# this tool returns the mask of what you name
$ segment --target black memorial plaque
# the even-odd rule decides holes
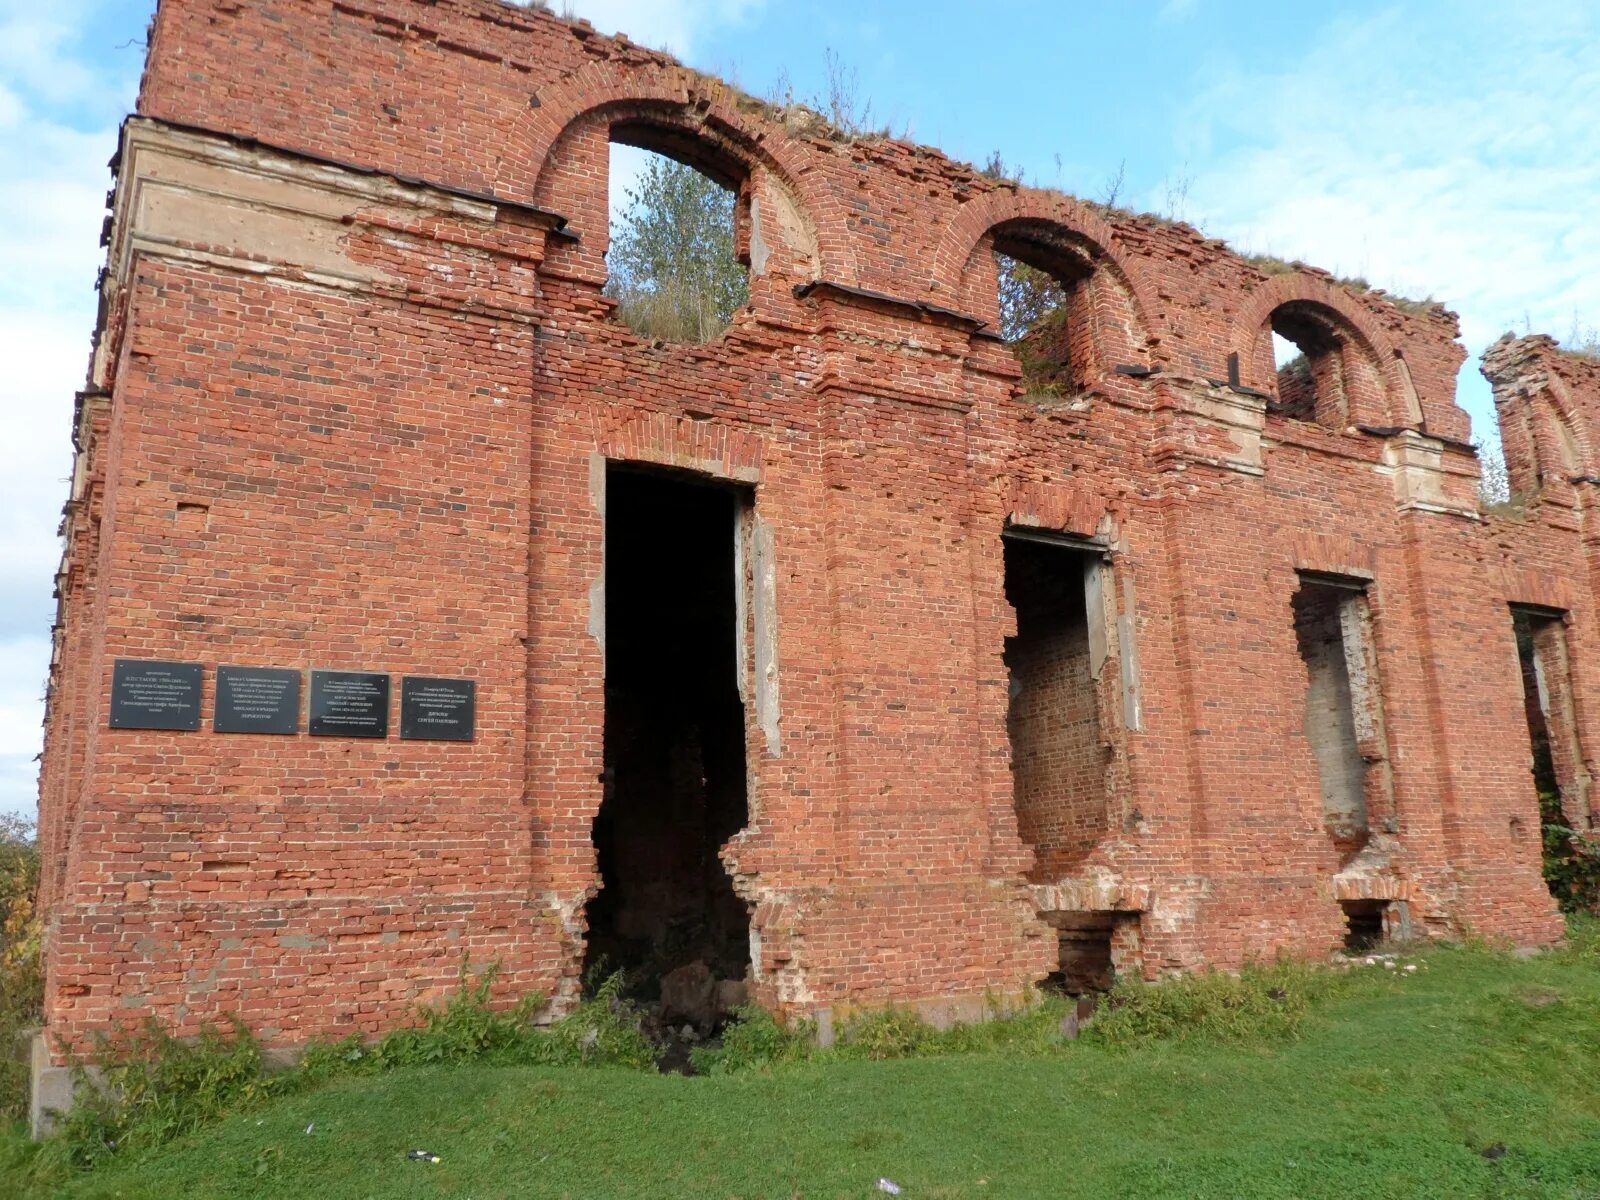
[[[427,740],[473,741],[475,734],[475,681],[466,679],[411,677],[402,678],[400,714],[400,736],[404,739]]]
[[[301,673],[297,670],[260,667],[219,666],[217,670],[212,731],[221,733],[296,734],[299,728]]]
[[[119,729],[194,730],[199,729],[202,674],[202,664],[118,659],[114,663],[110,710],[110,727]]]
[[[315,736],[332,736],[382,738],[387,737],[390,682],[388,674],[376,673],[312,670],[311,675],[309,712],[309,732]]]

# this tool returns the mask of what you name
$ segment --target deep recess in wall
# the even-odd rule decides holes
[[[1118,914],[1111,912],[1065,912],[1047,914],[1046,919],[1056,932],[1058,949],[1058,967],[1040,984],[1043,991],[1070,995],[1082,995],[1108,992],[1115,982],[1116,974],[1113,958],[1113,944]]]
[[[607,257],[610,274],[605,291],[618,302],[617,317],[641,336],[666,342],[701,343],[714,339],[729,327],[734,313],[748,301],[748,253],[739,232],[749,226],[743,172],[684,135],[642,124],[626,123],[613,127],[610,168],[618,183],[611,188],[611,233]],[[631,184],[620,173],[637,168]]]
[[[1017,633],[1006,640],[1005,659],[1009,674],[1008,729],[1019,837],[1036,851],[1035,877],[1050,878],[1083,861],[1108,829],[1106,774],[1109,755],[1102,737],[1097,682],[1092,674],[1089,624],[1085,593],[1085,571],[1099,568],[1095,556],[1064,546],[1007,536],[1004,543],[1006,597],[1016,613]]]
[[[747,821],[745,718],[738,687],[736,542],[742,493],[679,476],[611,468],[606,479],[606,655],[603,801],[593,828],[602,888],[588,906],[587,976],[625,969],[642,996],[653,999],[662,978],[677,969],[703,962],[717,980],[744,980],[749,966],[749,916],[717,852]]]
[[[1351,952],[1365,952],[1379,944],[1386,937],[1386,913],[1389,907],[1388,902],[1380,900],[1351,900],[1341,902],[1346,924],[1345,949]]]
[[[1347,860],[1368,843],[1369,817],[1366,795],[1366,766],[1358,739],[1356,703],[1348,661],[1355,648],[1347,645],[1345,609],[1360,595],[1353,589],[1303,579],[1292,600],[1295,633],[1300,656],[1307,673],[1303,729],[1319,767],[1325,830]]]

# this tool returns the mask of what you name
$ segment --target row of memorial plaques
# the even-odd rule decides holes
[[[201,717],[202,664],[118,659],[114,664],[110,716],[112,729],[199,730]],[[218,666],[211,728],[219,733],[297,734],[300,727],[302,673],[298,670],[261,667]],[[310,674],[308,730],[312,736],[387,738],[389,727],[390,675],[382,673],[312,670]],[[473,741],[475,734],[475,684],[474,680],[403,676],[401,681],[400,737],[415,740]]]

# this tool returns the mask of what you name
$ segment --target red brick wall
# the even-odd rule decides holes
[[[1059,628],[1029,645],[1029,652],[1014,657],[1013,677],[1018,691],[1008,723],[1020,837],[1043,857],[1063,863],[1078,858],[1105,833],[1107,821],[1105,775],[1106,757],[1100,745],[1097,690],[1089,673],[1089,652],[1086,627]]]
[[[70,1038],[147,1011],[183,1029],[230,1010],[279,1040],[394,1024],[452,983],[463,952],[502,962],[501,993],[575,994],[600,786],[604,656],[592,598],[603,569],[605,459],[673,464],[750,485],[770,559],[774,670],[748,708],[751,824],[725,852],[752,915],[757,997],[800,1010],[898,1000],[961,1003],[1044,976],[1056,952],[1040,911],[1072,907],[1135,912],[1146,973],[1337,944],[1349,890],[1409,900],[1419,926],[1548,941],[1560,928],[1543,887],[1509,600],[1566,609],[1581,736],[1600,737],[1593,545],[1571,481],[1516,518],[1479,519],[1452,314],[1406,309],[1311,270],[1275,275],[1192,230],[986,179],[922,146],[817,135],[662,57],[540,13],[487,1],[163,0],[139,107],[147,117],[353,165],[299,168],[333,191],[377,171],[492,195],[488,214],[347,210],[336,245],[349,278],[209,245],[135,240],[114,273],[97,377],[111,401],[85,440],[69,537],[42,791],[52,1031]],[[1009,520],[1097,539],[1109,548],[1108,610],[1119,652],[1105,669],[1107,828],[1092,850],[1030,879],[1008,748],[1005,640],[1015,633],[999,536]],[[704,347],[650,346],[612,319],[604,282],[607,130],[641,120],[746,176],[769,256],[730,332]],[[1396,811],[1384,861],[1353,879],[1325,835],[1291,606],[1299,569],[1368,577]],[[217,663],[458,675],[478,681],[478,739],[468,744],[215,735],[208,723]],[[1056,229],[1094,264],[1074,306],[1072,394],[1025,403],[1011,353],[993,337],[992,230],[1020,220]],[[1273,309],[1310,304],[1343,332],[1351,425],[1332,428],[1265,413]],[[207,719],[195,734],[109,730],[104,702],[114,657],[166,657],[207,663]],[[1560,385],[1592,424],[1600,381],[1575,375]],[[1239,354],[1243,389],[1226,387],[1228,355]]]

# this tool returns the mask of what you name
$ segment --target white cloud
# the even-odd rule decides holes
[[[53,580],[60,553],[57,531],[71,467],[72,397],[83,385],[96,309],[95,280],[104,255],[98,243],[118,118],[132,102],[139,67],[137,52],[98,45],[103,61],[94,61],[78,42],[89,32],[104,43],[116,24],[102,20],[87,0],[64,0],[50,6],[0,0],[0,261],[7,265],[0,282],[0,409],[6,424],[0,443],[0,811],[29,811],[34,803],[51,623],[54,615]],[[120,20],[142,22],[142,14],[122,13]]]
[[[603,33],[624,33],[636,44],[666,50],[682,60],[694,53],[696,38],[711,28],[741,23],[761,7],[764,0],[577,0],[564,5],[556,4],[557,9],[588,20]]]
[[[1190,192],[1190,215],[1241,248],[1301,259],[1413,296],[1433,295],[1461,314],[1464,340],[1474,355],[1508,327],[1567,333],[1577,312],[1593,323],[1600,312],[1600,235],[1592,217],[1593,197],[1600,193],[1600,141],[1593,136],[1593,114],[1600,109],[1600,73],[1593,69],[1592,49],[1600,35],[1600,13],[1591,6],[1529,0],[1511,21],[1497,3],[1419,4],[1358,20],[1338,20],[1309,37],[1306,55],[1267,70],[1226,75],[1196,97],[1182,129],[1179,153],[1207,165]],[[1462,393],[1480,437],[1493,435],[1487,391],[1470,363]]]
[[[1176,21],[1187,17],[1193,13],[1198,5],[1198,0],[1165,0],[1158,12],[1158,21]]]

